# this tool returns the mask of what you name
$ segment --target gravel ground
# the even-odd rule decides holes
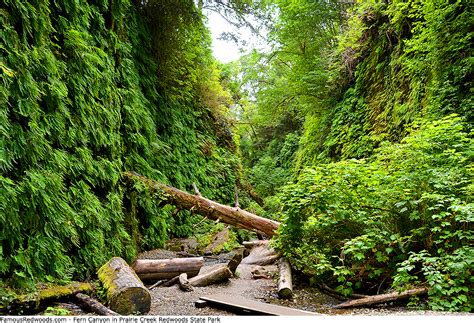
[[[316,288],[300,286],[294,287],[294,296],[292,300],[280,300],[277,296],[277,279],[252,279],[251,271],[257,266],[241,264],[238,268],[236,277],[224,283],[203,287],[195,287],[193,292],[182,292],[177,285],[170,287],[158,287],[151,290],[152,301],[150,315],[173,316],[197,316],[202,315],[213,316],[236,315],[230,312],[209,307],[203,308],[195,308],[194,303],[202,296],[216,294],[236,295],[252,300],[295,308],[303,310],[316,312],[326,315],[473,315],[468,313],[458,313],[412,310],[391,304],[383,305],[377,307],[356,309],[335,310],[331,307],[341,302],[336,299],[323,293]],[[207,267],[219,263],[227,262],[232,257],[233,253],[229,253],[210,258],[205,257],[205,266],[201,271],[205,271]],[[169,258],[177,255],[167,250],[154,250],[141,255],[141,257],[158,259]],[[276,277],[277,267],[273,265],[264,267],[270,274]]]
[[[224,283],[203,287],[194,287],[194,291],[190,292],[181,291],[177,285],[170,287],[157,287],[150,291],[152,299],[151,309],[148,315],[167,316],[225,316],[236,315],[227,311],[209,307],[203,308],[195,308],[194,303],[202,296],[216,294],[223,294],[240,296],[252,300],[320,313],[324,315],[342,315],[387,316],[391,315],[402,316],[418,315],[431,316],[447,315],[451,316],[468,315],[473,316],[474,314],[466,313],[458,313],[417,310],[411,310],[405,307],[392,304],[385,304],[375,307],[367,308],[336,310],[331,307],[341,302],[336,299],[323,293],[319,289],[301,285],[296,282],[294,288],[294,297],[290,300],[280,300],[277,296],[277,282],[275,278],[265,279],[252,279],[251,271],[257,266],[241,264],[237,269],[237,276]],[[158,249],[142,253],[138,258],[159,259],[175,258],[180,254],[168,250]],[[215,256],[205,257],[205,265],[200,271],[205,271],[210,267],[218,263],[226,263],[232,258],[233,252]],[[58,304],[58,306],[69,310],[76,315],[87,315],[74,304],[62,304]],[[270,276],[277,277],[277,269],[276,265],[264,266]]]

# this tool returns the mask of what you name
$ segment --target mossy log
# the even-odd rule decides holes
[[[414,296],[426,294],[428,292],[428,288],[417,288],[399,292],[394,292],[385,294],[369,296],[363,298],[352,300],[337,305],[333,308],[339,309],[365,306],[368,306],[393,301],[404,299]]]
[[[232,273],[228,267],[224,265],[225,266],[217,266],[216,268],[205,273],[189,279],[189,283],[193,286],[202,287],[222,282],[227,280],[232,277]]]
[[[264,234],[270,237],[273,236],[280,223],[266,218],[261,217],[236,207],[230,207],[207,199],[201,196],[191,194],[152,180],[133,172],[125,172],[124,176],[133,180],[138,180],[153,190],[161,192],[166,199],[166,203],[172,204],[181,209],[193,210],[193,213],[199,214],[213,220],[219,220],[223,222],[237,227]]]
[[[280,258],[278,263],[279,273],[278,294],[280,298],[288,299],[293,296],[292,273],[290,264],[286,258]]]
[[[140,279],[145,280],[156,280],[169,279],[178,276],[182,273],[187,273],[188,277],[195,277],[204,263],[203,257],[192,257],[190,258],[157,259],[137,259],[132,265],[132,267]]]
[[[0,303],[0,313],[14,313],[20,310],[26,311],[31,310],[37,310],[49,302],[72,296],[78,293],[91,293],[93,290],[93,286],[88,283],[75,282],[70,284],[62,286],[56,286],[40,289],[33,293],[17,296],[7,304]]]
[[[114,257],[100,268],[97,273],[100,280],[105,288],[110,309],[122,315],[129,315],[134,313],[145,314],[149,312],[151,303],[151,297],[149,292],[133,270],[121,257]]]
[[[87,310],[103,316],[115,316],[119,314],[111,310],[96,300],[84,294],[80,293],[79,293],[74,296],[81,307]]]

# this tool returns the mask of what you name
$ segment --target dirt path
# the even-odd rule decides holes
[[[237,270],[236,277],[232,278],[227,282],[205,287],[194,287],[194,291],[190,292],[181,291],[178,286],[168,287],[157,287],[150,291],[152,298],[151,310],[148,315],[165,316],[221,316],[236,315],[230,312],[209,307],[203,308],[196,308],[194,304],[201,296],[216,294],[224,294],[244,297],[252,300],[315,312],[327,315],[449,315],[473,315],[468,313],[458,313],[412,310],[401,306],[397,307],[392,304],[369,308],[338,310],[331,308],[340,302],[315,288],[303,285],[298,282],[294,282],[294,297],[290,300],[279,300],[277,294],[277,269],[276,265],[263,266],[266,273],[274,278],[264,279],[252,279],[252,270],[260,266],[240,264]],[[138,258],[159,259],[173,258],[178,256],[177,252],[159,249],[142,253]],[[232,253],[204,258],[206,263],[202,270],[219,263],[227,263],[233,255]],[[83,311],[74,304],[70,303],[62,303],[57,307],[67,309],[75,315],[92,315]]]
[[[195,308],[194,303],[202,296],[216,294],[222,294],[240,296],[252,300],[295,308],[303,310],[316,312],[328,315],[441,315],[446,314],[453,315],[453,313],[445,313],[429,311],[411,311],[404,307],[383,306],[370,308],[343,310],[336,310],[331,307],[341,302],[314,288],[300,285],[296,282],[294,290],[294,297],[290,300],[280,300],[277,296],[277,269],[275,265],[264,266],[264,271],[275,278],[265,279],[252,279],[252,270],[260,266],[240,264],[235,277],[224,283],[205,287],[195,287],[193,292],[182,292],[178,286],[154,288],[151,292],[152,303],[149,315],[172,316],[188,316],[209,315],[213,316],[236,315],[230,312],[209,307],[203,308]],[[142,257],[159,259],[173,257],[173,252],[162,250],[156,250],[140,255]],[[224,254],[213,258],[206,258],[206,266],[227,262],[233,254]],[[204,266],[202,270],[207,270]]]

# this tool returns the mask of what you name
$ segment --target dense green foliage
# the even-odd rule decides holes
[[[206,196],[229,203],[232,199],[238,166],[232,137],[222,113],[230,98],[219,82],[219,70],[209,50],[210,39],[199,12],[192,1],[148,1],[145,7],[131,1],[28,1],[6,0],[0,9],[0,195],[0,277],[3,282],[25,287],[33,282],[86,277],[113,255],[132,259],[140,248],[161,246],[169,235],[185,235],[191,233],[190,220],[184,213],[172,218],[173,207],[159,208],[153,196],[137,184],[123,183],[121,171],[131,170],[186,190],[195,181]]]
[[[471,93],[473,66],[472,57],[473,51],[472,8],[467,1],[456,1],[452,3],[440,1],[392,1],[388,3],[363,3],[354,7],[350,12],[345,32],[339,38],[339,48],[335,56],[330,79],[328,81],[332,98],[331,108],[307,115],[302,147],[298,160],[300,166],[309,165],[322,160],[346,158],[361,158],[369,156],[380,143],[386,140],[394,142],[401,140],[406,134],[406,128],[418,117],[436,118],[451,113],[457,113],[472,121],[473,102]]]
[[[472,248],[474,237],[472,226],[474,221],[473,184],[472,180],[474,141],[471,134],[466,133],[460,118],[453,117],[430,123],[422,123],[398,144],[385,143],[369,160],[347,160],[306,169],[299,177],[297,183],[285,187],[281,196],[286,225],[281,228],[278,243],[297,268],[326,282],[337,284],[339,290],[346,294],[361,290],[375,293],[390,286],[396,288],[409,287],[416,283],[425,282],[432,288],[430,292],[431,306],[436,309],[450,309],[473,310],[472,303],[474,254]]]
[[[160,198],[141,184],[124,181],[122,171],[133,171],[186,190],[194,181],[206,197],[230,204],[236,188],[240,188],[242,206],[251,205],[251,211],[283,220],[275,242],[298,270],[333,287],[345,295],[357,292],[376,294],[390,289],[404,289],[417,285],[429,286],[429,305],[432,309],[473,311],[474,267],[472,93],[473,63],[473,7],[467,0],[445,1],[393,0],[389,1],[237,0],[141,0],[36,1],[4,0],[0,14],[0,295],[5,286],[32,287],[35,281],[57,281],[88,277],[111,256],[134,257],[140,249],[161,246],[168,237],[198,234],[208,237],[222,227],[209,222],[199,223],[188,213],[160,203]],[[211,40],[201,12],[203,8],[218,11],[236,26],[248,26],[257,33],[268,31],[268,51],[251,52],[232,64],[223,65],[215,61],[210,50]],[[239,140],[234,140],[229,124],[230,115],[234,115]],[[228,248],[241,238],[242,232],[231,232]],[[263,209],[256,193],[265,199]]]
[[[294,1],[275,1],[279,12],[270,34],[274,47],[269,53],[253,53],[240,60],[242,89],[247,90],[250,102],[241,117],[246,123],[240,127],[241,144],[250,180],[263,196],[278,194],[267,198],[266,208],[273,211],[280,207],[283,222],[277,244],[291,260],[295,267],[319,281],[324,281],[346,295],[355,291],[375,294],[391,288],[402,289],[424,284],[430,287],[429,298],[430,306],[435,309],[472,311],[472,273],[474,261],[472,191],[472,137],[473,13],[469,1],[361,1],[345,6],[342,2]]]

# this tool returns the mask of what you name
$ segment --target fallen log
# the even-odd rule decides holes
[[[237,268],[241,262],[243,258],[243,250],[241,249],[239,250],[237,250],[235,254],[232,258],[227,265],[232,274],[235,274]]]
[[[269,240],[254,240],[252,241],[245,241],[242,243],[245,248],[247,248],[251,249],[254,247],[261,246],[265,246],[269,244]]]
[[[179,275],[178,275],[167,281],[162,284],[163,287],[170,287],[174,285],[179,282]]]
[[[193,286],[189,283],[186,273],[182,273],[179,277],[179,285],[181,290],[189,292],[194,290]]]
[[[145,314],[149,312],[151,303],[151,297],[149,292],[133,270],[121,257],[114,257],[100,268],[97,273],[100,280],[105,288],[110,309],[122,315],[128,315],[135,313]]]
[[[345,302],[337,305],[333,308],[339,309],[357,307],[371,305],[379,304],[391,301],[399,300],[408,298],[412,296],[421,295],[428,293],[428,288],[416,288],[414,289],[408,290],[401,292],[394,292],[385,294],[370,296]]]
[[[53,301],[72,296],[78,293],[91,293],[93,290],[92,284],[86,283],[75,282],[70,284],[62,286],[56,286],[40,289],[36,292],[28,294],[16,296],[13,300],[9,300],[8,303],[4,303],[0,299],[0,313],[15,313],[16,311],[27,310],[36,310],[43,306],[47,303]]]
[[[219,266],[212,270],[203,274],[197,276],[189,279],[189,283],[193,286],[198,287],[202,287],[222,282],[227,280],[232,277],[232,273],[227,266]]]
[[[331,288],[327,285],[324,283],[318,283],[316,286],[321,290],[326,293],[335,298],[342,301],[346,301],[350,299],[358,299],[368,297],[368,295],[353,293],[349,296],[344,296],[339,292]]]
[[[258,265],[263,266],[268,265],[273,263],[281,257],[281,254],[277,252],[273,249],[265,245],[261,245],[253,248],[248,256],[242,260],[241,264],[254,265]]]
[[[132,267],[140,279],[145,280],[154,280],[169,279],[178,276],[182,273],[186,273],[190,277],[196,276],[204,263],[203,257],[193,257],[191,258],[183,258],[161,259],[137,259],[132,265]]]
[[[278,294],[280,298],[282,298],[287,299],[292,297],[293,296],[292,273],[290,264],[286,258],[281,258],[278,263],[279,273]]]
[[[260,206],[263,207],[265,203],[263,199],[256,193],[251,185],[246,182],[241,182],[243,181],[238,180],[237,185],[239,187],[245,191],[247,191],[252,199]]]
[[[80,293],[79,293],[75,295],[75,297],[81,307],[87,310],[103,316],[115,316],[119,315],[119,314],[111,310],[96,300],[84,294]]]
[[[157,282],[152,285],[148,287],[148,290],[153,290],[155,288],[160,286],[165,283],[165,280],[158,280]]]
[[[193,195],[177,189],[152,180],[133,172],[126,172],[122,174],[127,178],[133,180],[138,180],[147,186],[149,189],[161,192],[167,203],[172,204],[181,209],[193,210],[193,212],[201,215],[213,220],[218,220],[245,229],[264,234],[270,237],[273,236],[280,223],[266,218],[261,217],[236,207],[230,207],[207,199],[201,196]]]

